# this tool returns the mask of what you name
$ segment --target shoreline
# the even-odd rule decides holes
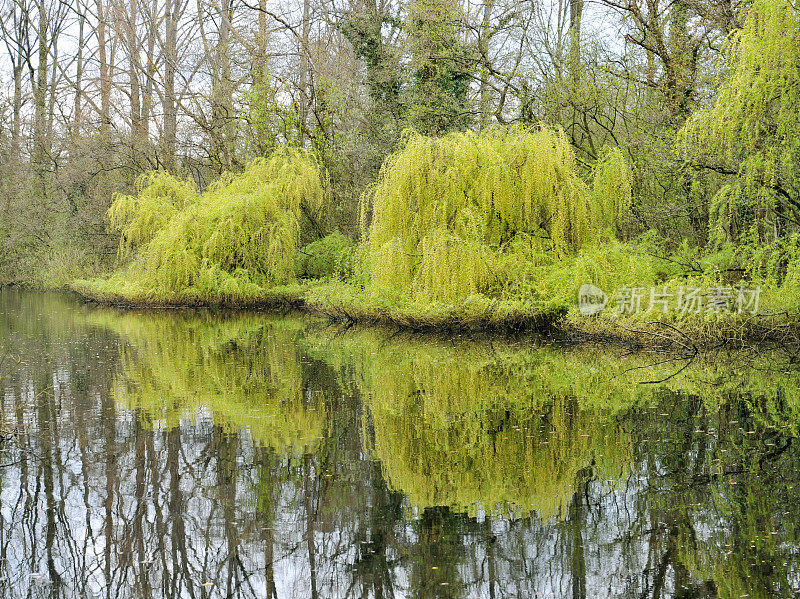
[[[788,313],[746,315],[731,313],[709,317],[691,314],[681,319],[668,319],[650,316],[646,313],[625,317],[610,315],[580,316],[573,310],[560,309],[549,312],[525,313],[498,309],[499,302],[490,302],[477,309],[469,305],[446,305],[432,311],[417,313],[401,307],[382,305],[375,301],[327,301],[311,292],[324,289],[325,285],[312,283],[273,289],[261,296],[246,300],[220,298],[211,301],[191,296],[177,296],[166,301],[146,298],[127,298],[120,295],[94,293],[79,283],[54,290],[69,293],[83,303],[115,307],[127,310],[185,310],[200,309],[240,311],[247,310],[278,314],[296,312],[312,315],[346,327],[357,326],[392,328],[412,334],[451,336],[466,334],[502,338],[534,333],[568,344],[598,343],[685,353],[696,353],[721,347],[780,345],[800,349],[800,316]]]
[[[358,308],[334,303],[323,304],[317,301],[308,301],[303,291],[275,292],[247,300],[236,300],[221,298],[214,300],[178,296],[168,301],[142,298],[132,299],[119,295],[92,293],[81,287],[68,286],[54,291],[71,294],[84,303],[130,310],[185,310],[202,309],[236,311],[259,311],[275,313],[299,312],[323,318],[333,323],[381,327],[394,327],[414,333],[489,333],[504,335],[551,331],[556,320],[563,314],[526,316],[514,315],[508,318],[496,318],[488,311],[483,318],[463,319],[456,316],[457,306],[443,314],[432,317],[428,315],[417,316],[402,310],[391,311],[374,304],[370,312]],[[313,286],[307,286],[304,291],[308,291]]]

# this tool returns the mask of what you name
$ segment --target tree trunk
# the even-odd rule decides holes
[[[254,85],[266,84],[268,71],[267,58],[269,32],[267,26],[267,15],[266,17],[267,4],[266,0],[259,0],[258,23],[258,28],[256,48],[256,53],[253,62],[254,73],[253,74],[253,81]]]
[[[101,132],[104,138],[109,134],[111,122],[110,113],[110,103],[111,89],[106,32],[107,13],[107,9],[104,5],[102,0],[96,0],[97,13],[98,23],[96,32],[97,36],[99,65],[100,87],[101,104],[100,108]]]
[[[670,47],[669,60],[665,62],[667,93],[670,103],[669,107],[679,125],[688,117],[690,110],[690,102],[693,90],[694,69],[692,65],[692,60],[688,28],[689,20],[689,12],[688,5],[684,2],[676,2],[672,5],[670,29]]]
[[[84,64],[83,48],[85,41],[84,28],[85,30],[85,13],[79,3],[78,8],[78,45],[76,61],[76,71],[75,88],[74,111],[72,126],[72,130],[73,134],[78,134],[80,130],[82,118],[82,92]]]
[[[310,15],[310,0],[303,0],[303,12],[301,50],[300,94],[299,113],[299,141],[301,146],[304,146],[307,136],[307,127],[308,107],[310,102],[309,83],[310,58],[309,53]]]
[[[134,152],[140,147],[143,138],[141,104],[141,89],[139,75],[141,69],[139,53],[139,42],[137,32],[138,10],[138,0],[129,0],[130,11],[126,23],[126,40],[129,51],[130,118],[131,124],[131,145]]]
[[[13,73],[14,85],[13,108],[12,141],[11,145],[12,151],[12,159],[17,160],[20,154],[21,146],[21,118],[22,96],[22,81],[23,65],[21,61],[14,65]]]
[[[165,59],[164,100],[164,118],[162,147],[164,163],[168,170],[174,171],[176,166],[175,161],[177,122],[177,108],[175,86],[177,59],[177,34],[178,20],[180,13],[180,0],[167,0],[165,10],[165,44],[164,53]]]
[[[579,83],[580,71],[580,54],[582,11],[583,13],[584,0],[569,0],[569,32],[570,54],[569,58],[570,62],[570,75],[574,84]]]
[[[212,120],[210,129],[212,148],[212,158],[217,164],[217,168],[219,172],[230,169],[232,161],[232,148],[230,147],[232,136],[230,123],[232,122],[231,71],[230,43],[232,12],[231,0],[221,0],[219,15],[220,22],[219,31],[219,36],[213,73],[211,101],[212,105]]]
[[[45,143],[48,148],[52,148],[53,132],[55,110],[56,98],[56,86],[58,71],[58,52],[57,37],[53,34],[52,45],[52,57],[51,80],[49,88],[49,96],[47,112],[48,116],[45,138]]]
[[[491,98],[489,84],[489,58],[488,54],[489,50],[490,29],[491,25],[491,18],[494,2],[493,0],[485,0],[483,18],[479,43],[480,60],[484,64],[481,70],[480,89],[480,127],[482,131],[489,126],[491,118]]]
[[[36,201],[43,201],[47,198],[46,167],[49,152],[46,144],[48,116],[47,111],[47,105],[49,78],[48,60],[49,56],[49,18],[43,0],[38,2],[38,63],[36,71],[36,80],[34,88],[34,143],[33,164],[35,176],[35,186],[34,193]]]
[[[155,46],[157,34],[157,23],[158,0],[152,0],[151,11],[148,17],[147,40],[147,53],[146,57],[147,63],[145,88],[143,96],[142,109],[142,135],[144,140],[149,140],[149,132],[152,107],[152,100],[155,71]]]

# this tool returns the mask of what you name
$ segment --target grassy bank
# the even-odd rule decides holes
[[[412,331],[437,333],[482,332],[501,334],[535,331],[578,342],[595,341],[632,344],[690,352],[718,345],[771,343],[800,344],[800,318],[791,306],[780,307],[781,289],[762,289],[762,309],[757,313],[691,313],[642,311],[636,314],[621,314],[611,305],[597,315],[585,316],[578,310],[577,289],[548,303],[530,304],[475,295],[457,303],[413,303],[378,295],[354,283],[330,278],[302,282],[261,290],[245,297],[211,296],[203,295],[194,290],[172,295],[158,294],[134,284],[122,285],[115,277],[73,281],[69,288],[86,301],[132,308],[151,308],[212,307],[237,309],[252,308],[273,311],[300,310],[348,325],[359,324],[393,327]]]
[[[416,331],[515,331],[542,330],[550,328],[563,311],[542,312],[480,296],[473,297],[456,304],[436,304],[424,306],[398,303],[378,297],[371,297],[361,288],[353,284],[337,280],[303,281],[271,288],[256,290],[246,296],[207,295],[192,289],[172,294],[161,294],[135,284],[121,284],[116,275],[111,277],[72,281],[67,287],[84,301],[126,308],[195,308],[260,309],[271,311],[300,310],[341,323],[393,326]]]
[[[194,308],[203,307],[239,309],[250,308],[285,311],[305,307],[304,297],[312,285],[305,283],[294,283],[268,288],[252,290],[248,295],[232,295],[204,293],[196,289],[189,289],[168,293],[161,292],[124,278],[122,275],[116,273],[110,276],[91,279],[77,279],[69,283],[65,288],[75,293],[84,301],[127,308]]]

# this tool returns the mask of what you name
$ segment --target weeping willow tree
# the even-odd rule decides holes
[[[305,397],[299,346],[300,322],[290,320],[271,320],[261,316],[242,316],[229,318],[207,315],[180,317],[168,314],[139,314],[105,311],[92,313],[88,318],[92,324],[112,330],[126,341],[120,348],[120,366],[112,386],[112,394],[122,407],[136,410],[150,422],[158,422],[169,428],[208,412],[215,423],[231,433],[247,428],[256,444],[295,455],[312,450],[324,433],[325,419],[322,396]]]
[[[695,165],[723,174],[726,180],[712,200],[710,211],[710,238],[716,243],[744,241],[762,243],[796,230],[800,216],[800,6],[791,0],[754,0],[748,11],[744,26],[732,35],[728,52],[731,72],[721,86],[713,106],[698,113],[688,121],[680,133],[679,144],[689,160]]]
[[[325,187],[324,176],[314,158],[304,150],[283,148],[274,152],[270,157],[255,160],[240,174],[225,173],[201,195],[191,183],[179,180],[165,173],[151,173],[141,178],[136,196],[118,195],[108,212],[110,226],[121,234],[121,253],[134,258],[132,269],[116,282],[122,285],[132,285],[155,296],[167,296],[182,293],[202,297],[240,298],[254,295],[266,288],[292,282],[302,214],[315,214],[321,209]]]
[[[434,138],[410,134],[401,150],[385,161],[378,181],[366,194],[362,209],[362,226],[368,238],[368,266],[374,284],[382,290],[424,301],[452,301],[476,294],[499,296],[511,281],[525,275],[519,271],[520,255],[523,263],[533,267],[573,253],[612,234],[619,217],[631,202],[630,172],[620,151],[609,151],[595,172],[593,189],[581,179],[573,150],[564,132],[543,127],[533,132],[522,128],[491,129],[481,133],[465,132]]]
[[[137,248],[146,245],[179,212],[199,199],[199,192],[193,182],[179,179],[163,171],[152,171],[139,177],[137,181],[135,195],[116,194],[112,205],[106,214],[111,225],[121,233],[121,253],[130,254]]]

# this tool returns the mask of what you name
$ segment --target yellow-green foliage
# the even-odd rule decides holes
[[[576,307],[578,289],[585,283],[593,283],[609,294],[622,287],[649,287],[668,275],[662,270],[665,262],[658,263],[652,257],[641,252],[631,245],[611,239],[601,243],[583,248],[574,255],[562,260],[534,268],[532,276],[512,282],[509,287],[512,296],[531,306],[537,306],[541,311],[548,312],[559,307]],[[517,269],[525,268],[521,262]]]
[[[325,414],[317,408],[323,398],[315,396],[309,404],[304,396],[298,339],[302,322],[247,315],[229,318],[209,315],[177,316],[173,314],[141,314],[106,311],[92,313],[87,319],[94,324],[103,326],[119,334],[125,340],[120,349],[120,366],[111,389],[115,399],[124,407],[137,410],[151,422],[157,421],[168,427],[175,427],[183,420],[209,411],[215,423],[232,432],[248,428],[257,444],[270,446],[280,451],[299,453],[313,447],[324,430]]]
[[[412,505],[417,508],[445,505],[475,513],[480,506],[489,511],[508,511],[518,514],[536,511],[543,520],[566,515],[566,509],[584,470],[596,459],[595,472],[610,478],[620,475],[629,458],[630,441],[601,413],[578,411],[576,402],[560,400],[549,406],[547,418],[528,420],[524,411],[507,413],[474,403],[478,399],[471,394],[456,396],[458,401],[448,414],[451,422],[443,423],[434,412],[446,396],[436,396],[441,386],[414,397],[417,387],[431,380],[417,376],[403,392],[413,393],[404,400],[391,396],[374,398],[370,405],[375,434],[374,453],[381,461],[387,479],[393,487],[407,494]],[[449,383],[468,382],[450,379]]]
[[[199,198],[199,193],[193,182],[179,179],[163,171],[152,171],[139,177],[137,181],[135,195],[116,194],[107,216],[112,229],[119,231],[121,236],[120,250],[128,252],[145,245],[151,241],[177,213],[186,208]]]
[[[369,448],[379,460],[390,486],[406,494],[413,508],[446,505],[473,513],[481,506],[488,511],[535,512],[545,518],[563,515],[583,469],[594,463],[594,475],[617,479],[631,457],[628,436],[615,425],[614,417],[620,410],[633,405],[638,388],[629,379],[612,377],[607,364],[588,362],[546,350],[534,351],[503,344],[440,343],[435,341],[387,340],[373,331],[359,331],[344,337],[317,340],[317,357],[331,361],[335,369],[349,364],[370,414],[374,436]],[[618,375],[622,367],[609,355],[615,371]]]
[[[669,262],[657,260],[631,245],[610,239],[589,246],[559,260],[543,258],[522,248],[501,255],[497,260],[509,275],[497,295],[476,294],[440,302],[408,302],[394,295],[370,288],[369,276],[312,286],[304,295],[306,303],[314,310],[339,319],[351,319],[364,322],[388,322],[417,329],[437,328],[475,329],[526,325],[541,319],[549,319],[572,308],[576,313],[578,289],[585,283],[593,283],[610,293],[622,287],[640,287],[649,289],[653,284],[667,279],[672,273]],[[442,278],[453,274],[442,270]]]
[[[746,400],[754,419],[771,428],[779,426],[795,431],[800,423],[800,393],[797,373],[770,368],[775,356],[758,356],[753,363],[744,363],[742,354],[720,354],[688,362],[643,354],[615,355],[605,347],[553,348],[494,341],[490,343],[393,337],[365,328],[337,336],[307,334],[311,354],[345,374],[342,386],[355,385],[369,410],[374,438],[367,434],[368,448],[379,459],[389,484],[406,494],[415,509],[444,504],[473,513],[479,509],[519,512],[537,511],[542,517],[563,516],[584,469],[591,466],[593,476],[608,480],[623,477],[632,460],[631,429],[624,427],[625,414],[652,410],[665,390],[704,398],[706,411],[716,414],[722,406]],[[662,384],[638,384],[663,380]]]
[[[379,180],[364,198],[363,223],[368,239],[369,267],[374,285],[391,294],[427,301],[453,301],[478,293],[499,296],[509,281],[525,275],[516,269],[520,261],[532,266],[573,253],[599,239],[601,230],[609,229],[630,201],[630,175],[619,151],[611,151],[596,173],[597,194],[592,192],[579,176],[574,153],[563,131],[542,127],[535,131],[518,128],[492,129],[481,133],[465,132],[434,138],[410,134],[401,150],[385,161]],[[371,214],[371,225],[366,232],[366,220]]]
[[[320,169],[311,155],[299,149],[283,149],[275,152],[268,158],[254,160],[240,175],[226,173],[202,194],[197,194],[192,185],[160,172],[142,179],[138,196],[118,196],[108,213],[112,228],[121,231],[123,248],[138,248],[137,262],[127,275],[156,295],[192,291],[200,297],[222,297],[235,298],[251,296],[263,289],[293,281],[302,210],[317,211],[323,203],[324,184]]]
[[[776,203],[784,203],[788,209],[795,210],[800,173],[800,35],[800,8],[790,0],[755,0],[749,7],[744,27],[733,34],[729,49],[730,74],[721,86],[713,106],[694,115],[685,125],[679,136],[680,146],[690,161],[739,173],[717,193],[712,203],[711,236],[717,240],[738,240],[745,237],[757,242],[775,233],[772,222]]]
[[[594,226],[600,228],[601,232],[606,232],[613,235],[616,225],[623,220],[630,208],[632,197],[632,184],[633,176],[628,164],[619,148],[611,148],[595,167],[593,175],[593,191],[595,202],[594,216],[595,220]]]
[[[301,248],[298,252],[296,264],[297,276],[305,278],[321,278],[330,277],[345,270],[349,270],[345,262],[349,260],[354,248],[353,240],[336,231]]]
[[[787,263],[786,273],[779,290],[777,304],[785,309],[795,311],[800,311],[800,238],[796,235],[791,238],[787,241],[785,255]]]

